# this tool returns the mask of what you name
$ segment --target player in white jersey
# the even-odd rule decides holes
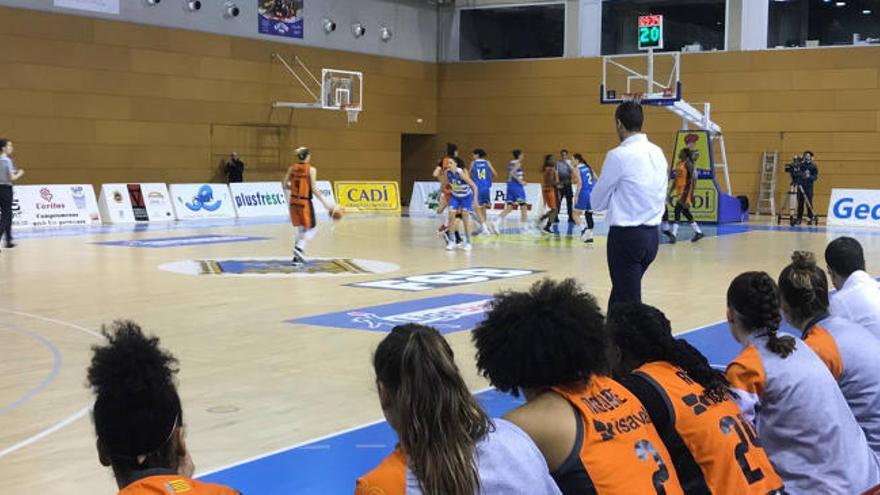
[[[442,177],[444,187],[448,187],[451,192],[449,207],[448,224],[452,230],[456,230],[457,218],[462,222],[464,230],[464,242],[457,242],[449,237],[446,250],[452,250],[458,247],[466,251],[471,251],[471,231],[470,214],[473,212],[477,188],[466,169],[458,164],[458,160],[453,160],[446,169],[445,173]]]

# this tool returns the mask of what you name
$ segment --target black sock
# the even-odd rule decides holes
[[[462,239],[460,234],[456,229],[455,234],[455,242],[457,243],[461,243],[462,241]]]

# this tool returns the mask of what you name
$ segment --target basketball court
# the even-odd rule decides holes
[[[469,331],[494,291],[524,288],[542,277],[575,277],[604,304],[610,291],[600,222],[595,247],[563,235],[554,238],[511,231],[500,237],[477,238],[473,252],[443,251],[434,219],[352,215],[337,223],[323,222],[308,254],[323,259],[304,272],[292,273],[280,264],[289,258],[291,231],[286,219],[179,224],[162,227],[106,227],[49,232],[20,233],[20,247],[2,254],[15,260],[2,265],[0,324],[5,357],[0,372],[0,418],[5,426],[0,437],[0,475],[7,490],[53,493],[113,492],[113,476],[98,464],[88,409],[92,399],[84,386],[90,346],[99,342],[98,329],[113,318],[131,318],[160,337],[181,361],[180,382],[188,434],[198,472],[234,485],[245,493],[346,493],[357,477],[393,449],[393,436],[381,420],[371,369],[371,352],[392,324],[416,320],[437,326],[451,342],[468,385],[477,393],[489,386],[475,372]],[[724,325],[714,325],[724,317],[726,284],[744,270],[766,270],[775,275],[795,248],[821,253],[829,239],[847,232],[863,242],[868,260],[880,257],[880,238],[866,233],[812,227],[798,229],[757,223],[706,228],[707,237],[698,243],[663,244],[645,283],[645,302],[664,308],[678,333],[702,329],[690,335],[720,365],[737,351]],[[481,396],[496,415],[515,405],[514,399],[485,391]],[[227,272],[174,270],[194,260],[227,267]],[[357,269],[343,268],[333,260],[360,260]],[[391,279],[398,283],[374,287],[353,284]],[[279,260],[276,270],[266,260]]]
[[[12,95],[1,100],[23,142],[21,156],[50,156],[15,192],[63,209],[65,200],[38,182],[55,176],[69,145],[77,159],[98,162],[87,175],[63,168],[68,207],[95,210],[76,227],[34,222],[15,227],[17,247],[0,251],[0,475],[3,493],[115,493],[113,473],[98,463],[86,378],[92,346],[102,343],[101,328],[116,319],[131,319],[155,336],[180,360],[179,384],[188,444],[200,479],[227,484],[249,495],[351,494],[356,481],[396,447],[379,405],[371,361],[374,348],[393,326],[411,322],[434,326],[449,340],[466,383],[494,417],[518,405],[518,399],[494,391],[476,371],[470,335],[497,291],[524,290],[542,278],[574,278],[606,307],[611,287],[606,260],[606,223],[597,216],[594,243],[585,244],[563,214],[558,234],[545,235],[519,224],[513,211],[501,235],[477,235],[471,251],[448,250],[438,235],[438,185],[428,177],[447,140],[468,149],[485,146],[501,172],[511,148],[525,147],[534,183],[539,154],[565,146],[584,153],[600,175],[601,156],[618,141],[610,120],[616,103],[635,99],[648,109],[649,139],[664,146],[670,160],[685,146],[695,152],[696,190],[693,212],[707,237],[692,244],[690,226],[683,226],[676,245],[664,240],[643,284],[643,301],[664,310],[677,334],[691,341],[718,367],[740,352],[724,323],[728,282],[744,271],[765,270],[775,278],[796,249],[822,254],[828,241],[845,234],[861,241],[871,270],[880,258],[880,230],[837,225],[788,226],[791,212],[775,203],[788,179],[780,161],[763,151],[803,149],[808,138],[818,140],[834,158],[835,188],[875,185],[880,123],[878,98],[836,93],[838,86],[879,95],[876,59],[815,57],[824,69],[814,95],[790,94],[792,77],[761,56],[686,56],[663,47],[662,15],[639,17],[639,53],[601,56],[596,52],[577,60],[442,65],[413,56],[407,61],[384,57],[387,44],[351,55],[349,41],[297,50],[247,34],[193,34],[182,29],[178,5],[173,20],[146,28],[105,19],[70,22],[67,15],[41,13],[52,46],[66,72],[72,43],[86,66],[97,63],[95,81],[130,71],[138,77],[113,82],[119,101],[94,100],[66,109],[67,92],[49,110],[19,105]],[[243,143],[250,147],[251,174],[272,191],[253,193],[261,209],[276,194],[292,148],[312,145],[321,176],[347,213],[337,222],[319,208],[317,236],[307,244],[305,267],[290,266],[294,235],[287,215],[244,214],[247,205],[232,206],[236,189],[209,177],[220,152]],[[72,92],[67,76],[24,67],[16,90]],[[302,2],[263,2],[289,17],[273,29],[302,30]],[[823,114],[795,114],[810,99],[834,102],[822,111],[849,113],[826,124]],[[419,172],[407,172],[405,136],[428,136],[410,157]],[[60,142],[41,142],[46,126],[67,111],[78,113],[52,129]],[[739,70],[726,92],[713,64]],[[792,114],[743,117],[780,102]],[[12,41],[31,42],[0,18],[0,34]],[[408,34],[382,24],[378,30],[383,44]],[[528,63],[547,69],[553,76],[533,84]],[[787,145],[775,122],[800,126]],[[329,38],[337,24],[326,16],[315,25]],[[358,21],[350,26],[355,40],[374,33]],[[25,16],[18,0],[5,3],[0,12]],[[750,195],[761,216],[752,216],[738,194]],[[493,191],[493,216],[504,206],[503,193]],[[537,191],[529,217],[532,222],[543,207]],[[157,156],[143,168],[132,164],[154,150]],[[853,158],[837,158],[838,147],[854,148]],[[856,116],[850,100],[874,109]],[[153,198],[164,205],[161,222],[151,207]],[[199,2],[182,2],[187,15],[195,15]],[[844,121],[841,132],[813,129]],[[802,57],[793,54],[788,70],[799,69]],[[238,18],[226,2],[225,23]],[[413,202],[400,211],[411,184]],[[452,7],[453,2],[430,2],[431,8]],[[138,7],[158,9],[159,1],[146,1]],[[552,127],[558,119],[567,122],[564,132]],[[66,83],[43,88],[54,77]],[[272,204],[286,212],[286,199]]]

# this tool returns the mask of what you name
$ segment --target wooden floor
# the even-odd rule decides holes
[[[289,319],[405,300],[462,292],[490,294],[501,289],[523,289],[543,275],[556,278],[574,276],[605,304],[610,290],[606,269],[604,236],[593,246],[519,236],[475,243],[473,253],[443,251],[435,232],[435,220],[371,217],[324,225],[308,250],[313,255],[359,258],[397,263],[401,268],[393,276],[420,274],[471,266],[535,269],[545,273],[527,277],[414,293],[351,287],[344,284],[392,276],[362,275],[304,278],[248,278],[184,275],[158,269],[163,263],[209,257],[286,256],[291,246],[291,230],[284,222],[154,230],[21,239],[17,248],[0,252],[0,477],[3,493],[113,493],[115,486],[109,472],[98,464],[88,407],[92,399],[85,385],[85,372],[100,325],[116,318],[132,318],[154,334],[181,360],[180,384],[190,444],[198,470],[202,472],[381,418],[370,365],[371,353],[382,334],[285,323]],[[727,283],[744,270],[765,270],[776,276],[793,249],[810,249],[821,255],[832,234],[824,230],[786,231],[754,230],[662,247],[648,275],[644,291],[645,301],[664,309],[678,331],[722,320]],[[158,249],[100,245],[93,242],[200,235],[208,234],[258,236],[267,240]],[[475,372],[468,331],[448,335],[469,385],[475,390],[488,386]],[[862,232],[855,235],[862,241],[870,264],[880,259],[880,238]]]

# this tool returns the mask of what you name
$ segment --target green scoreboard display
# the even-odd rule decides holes
[[[663,49],[663,15],[648,15],[638,17],[638,47],[640,50],[655,49]]]

